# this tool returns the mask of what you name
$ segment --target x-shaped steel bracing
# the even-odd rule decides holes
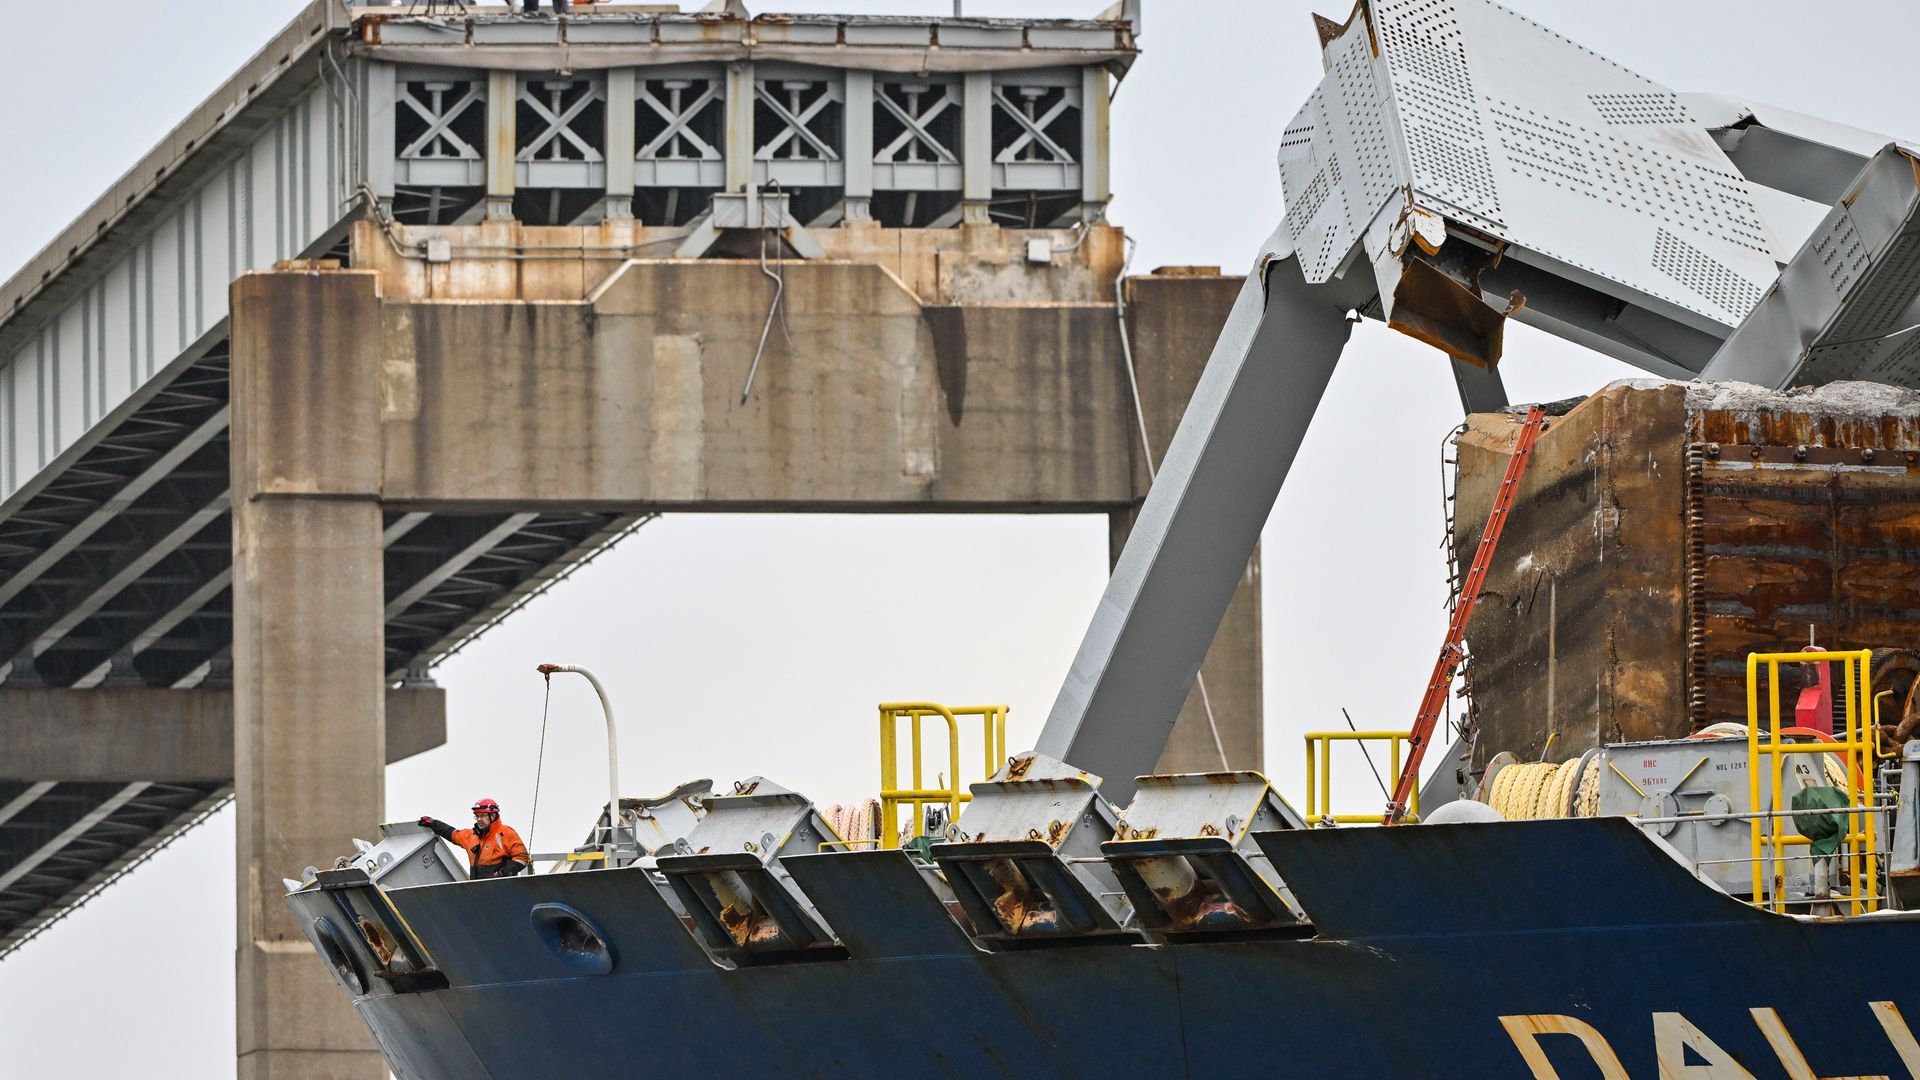
[[[1019,155],[1030,146],[1036,146],[1050,156],[1046,160],[1054,163],[1069,164],[1074,163],[1075,157],[1046,133],[1046,129],[1074,105],[1064,92],[1059,100],[1037,117],[1031,117],[1008,97],[1004,89],[995,87],[994,98],[999,105],[1024,131],[995,156],[998,163],[1012,163],[1024,160]]]
[[[756,84],[756,94],[759,100],[767,104],[783,124],[782,130],[755,152],[756,160],[773,161],[778,150],[797,136],[813,148],[814,153],[803,158],[796,154],[784,160],[814,160],[835,161],[840,159],[838,152],[810,129],[809,125],[833,100],[831,89],[823,87],[822,92],[809,104],[802,108],[798,106],[798,91],[792,91],[796,99],[792,107],[780,101],[764,81]]]
[[[883,88],[876,98],[885,109],[901,123],[905,130],[875,154],[875,162],[894,162],[901,151],[923,145],[935,155],[935,162],[942,164],[958,164],[958,158],[930,132],[930,127],[938,117],[957,102],[950,87],[944,84],[931,87],[929,92],[937,91],[938,96],[916,114],[909,106],[917,105],[918,92],[908,90],[909,102],[905,107],[894,100]],[[917,157],[909,157],[909,161],[918,161]]]
[[[713,161],[722,159],[721,152],[693,131],[690,126],[706,106],[718,98],[720,91],[716,83],[709,81],[691,103],[679,108],[681,89],[670,88],[671,101],[661,102],[643,83],[639,99],[667,122],[667,127],[639,150],[636,155],[637,160],[696,160]],[[677,153],[679,140],[684,140],[696,152],[691,155]]]
[[[535,161],[542,150],[552,147],[548,160],[580,160],[595,162],[604,160],[599,150],[574,131],[570,125],[591,105],[603,97],[598,87],[590,86],[571,104],[561,110],[560,103],[570,86],[564,89],[551,89],[547,91],[553,98],[551,106],[538,97],[531,86],[523,90],[520,97],[546,125],[543,131],[517,154],[517,161]],[[569,159],[564,156],[563,138],[577,149],[581,158]]]
[[[401,159],[421,159],[480,160],[482,156],[478,150],[453,132],[451,126],[473,105],[483,99],[478,83],[465,83],[466,93],[450,107],[436,111],[435,106],[443,105],[445,91],[430,91],[434,98],[434,106],[423,104],[403,85],[399,95],[400,102],[409,107],[428,124],[428,129],[399,153]],[[438,152],[443,141],[454,152],[450,153]]]

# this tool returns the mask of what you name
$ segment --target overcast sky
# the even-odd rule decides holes
[[[458,816],[474,797],[490,794],[527,831],[541,706],[538,660],[584,663],[604,676],[622,715],[624,788],[634,794],[662,791],[685,779],[766,774],[825,803],[869,796],[876,786],[873,704],[891,697],[1013,704],[1012,746],[1031,745],[1105,581],[1106,524],[1101,518],[685,517],[653,523],[437,671],[450,694],[450,745],[390,769],[388,817]],[[1301,732],[1339,724],[1343,705],[1364,728],[1407,725],[1444,629],[1439,448],[1459,412],[1443,357],[1373,323],[1358,329],[1266,530],[1264,568],[1268,772],[1291,798],[1301,794]],[[0,1076],[232,1076],[233,821],[228,811],[0,965]],[[1142,56],[1114,102],[1112,219],[1140,241],[1135,268],[1213,263],[1241,273],[1283,210],[1274,162],[1280,131],[1321,76],[1308,2],[1148,2]],[[292,16],[303,0],[220,3],[92,2],[11,5],[0,53],[0,278],[29,258]],[[1904,136],[1919,132],[1910,51],[1920,36],[1920,6],[1905,0],[1827,5],[1760,0],[1520,0],[1512,6],[1576,41],[1677,89],[1718,91]],[[577,680],[556,685],[536,848],[569,846],[604,799],[604,735],[589,691]],[[1514,400],[1547,400],[1593,391],[1627,369],[1515,325],[1502,369]],[[1101,3],[969,3],[968,14],[1090,16]],[[780,9],[943,14],[950,2],[783,4]],[[1380,801],[1357,763],[1342,775],[1363,809]],[[1329,643],[1355,660],[1328,661]]]

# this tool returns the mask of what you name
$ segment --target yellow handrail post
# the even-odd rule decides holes
[[[891,716],[883,708],[880,712],[881,766],[881,785],[882,819],[878,832],[881,847],[897,847],[897,825],[895,821],[894,804],[888,797],[887,793],[898,788],[897,763],[897,733]]]
[[[1306,818],[1310,827],[1328,821],[1337,824],[1381,823],[1384,815],[1380,812],[1365,814],[1335,813],[1332,792],[1332,747],[1335,742],[1389,742],[1393,772],[1396,776],[1412,733],[1404,731],[1321,731],[1306,733]],[[1409,814],[1417,820],[1419,812],[1417,788],[1409,798]]]
[[[1786,907],[1785,880],[1789,869],[1785,834],[1789,831],[1798,834],[1797,819],[1782,817],[1780,827],[1775,829],[1774,864],[1776,899],[1781,911]],[[1772,806],[1777,810],[1784,810],[1785,786],[1784,774],[1787,761],[1786,757],[1777,746],[1773,751],[1770,781],[1772,788]],[[1779,741],[1777,733],[1782,726],[1779,704],[1780,691],[1776,680],[1770,699],[1770,740]]]
[[[1838,755],[1846,778],[1844,861],[1849,912],[1855,915],[1878,910],[1880,897],[1874,760],[1877,753],[1879,696],[1866,699],[1871,686],[1871,650],[1749,654],[1747,661],[1749,798],[1753,903],[1774,911],[1785,911],[1786,846],[1808,843],[1803,835],[1788,835],[1784,825],[1793,821],[1782,806],[1785,761],[1791,754]],[[1839,739],[1809,743],[1789,743],[1783,737],[1780,703],[1780,665],[1785,664],[1840,663],[1843,716]],[[1768,710],[1763,729],[1760,713],[1759,684],[1763,671],[1768,684]],[[1765,763],[1770,801],[1762,806],[1759,770]]]
[[[1334,815],[1331,790],[1332,778],[1331,757],[1332,741],[1328,740],[1322,743],[1322,768],[1321,775],[1323,814],[1330,816]]]
[[[1306,820],[1310,828],[1317,819],[1319,815],[1315,765],[1316,743],[1310,734],[1305,740],[1306,788],[1305,794]]]
[[[1752,869],[1752,900],[1756,905],[1762,902],[1762,839],[1763,819],[1757,816],[1760,812],[1759,777],[1756,765],[1759,760],[1758,725],[1758,682],[1759,654],[1750,654],[1747,659],[1748,743],[1749,812],[1756,815],[1749,819],[1750,835],[1750,857]]]
[[[879,707],[881,735],[881,835],[878,839],[880,848],[900,847],[898,809],[911,807],[910,837],[922,836],[927,805],[947,804],[950,821],[958,818],[961,805],[972,799],[961,782],[960,716],[976,716],[982,718],[983,760],[986,777],[998,771],[997,756],[1003,758],[1006,744],[1006,718],[1011,709],[1006,705],[951,708],[928,702],[882,703]],[[941,786],[929,787],[924,777],[925,762],[922,743],[922,720],[934,716],[940,717],[947,725],[947,779]],[[904,718],[909,724],[911,772],[909,787],[900,787],[898,724]]]
[[[1846,864],[1851,893],[1854,898],[1849,905],[1849,914],[1857,915],[1862,913],[1859,886],[1864,858],[1857,845],[1864,835],[1863,823],[1859,814],[1851,811],[1857,803],[1853,793],[1860,789],[1860,778],[1856,754],[1850,749],[1841,755],[1848,775],[1848,802],[1851,812],[1847,815]],[[1857,742],[1856,707],[1858,700],[1858,688],[1855,682],[1855,671],[1851,665],[1843,664],[1846,738],[1849,745]]]

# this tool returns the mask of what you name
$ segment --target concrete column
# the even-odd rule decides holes
[[[991,196],[993,171],[992,132],[993,101],[992,94],[992,72],[968,72],[963,75],[962,160],[963,198],[962,221],[968,224],[989,224],[988,204]]]
[[[1164,454],[1241,285],[1241,278],[1220,276],[1215,268],[1179,269],[1126,281],[1128,316],[1145,425],[1156,464]],[[1256,547],[1201,668],[1212,707],[1213,725],[1209,723],[1198,685],[1191,690],[1155,770],[1159,772],[1218,771],[1222,766],[1220,749],[1224,748],[1228,768],[1264,770],[1263,689],[1259,552]],[[1132,510],[1112,515],[1110,558],[1117,559],[1139,503]],[[1148,479],[1136,445],[1136,491],[1144,498]],[[1218,728],[1219,742],[1216,747],[1212,727]]]
[[[517,118],[518,74],[511,70],[495,70],[488,73],[486,168],[486,205],[488,220],[511,220],[513,216],[513,201],[517,188]]]
[[[234,771],[237,809],[237,1044],[239,1080],[288,1077],[381,1080],[388,1072],[368,1033],[281,902],[281,879],[330,854],[351,851],[350,838],[383,817],[385,745],[380,477],[381,321],[375,274],[351,271],[249,274],[232,286],[232,462],[234,513]]]

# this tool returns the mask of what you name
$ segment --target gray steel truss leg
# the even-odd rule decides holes
[[[1509,403],[1502,379],[1497,368],[1491,367],[1483,368],[1455,358],[1450,361],[1451,369],[1465,413],[1492,412],[1505,408]]]
[[[1328,287],[1308,286],[1292,257],[1268,264],[1264,289],[1260,274],[1250,276],[1222,331],[1039,739],[1037,750],[1104,777],[1103,792],[1117,804],[1130,799],[1135,777],[1153,770],[1350,334],[1346,308]]]
[[[1920,387],[1920,282],[1913,270],[1920,262],[1920,154],[1890,145],[1872,157],[1738,328],[1728,337],[1702,371],[1702,380],[1746,380],[1777,389],[1851,379]]]

